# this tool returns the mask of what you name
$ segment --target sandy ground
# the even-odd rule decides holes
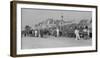
[[[22,40],[22,42],[21,46],[22,44],[22,49],[30,49],[43,48],[52,48],[65,47],[72,47],[85,46],[91,46],[92,44],[92,40],[91,39],[87,40],[79,39],[81,40],[75,40],[75,38],[71,38],[61,37],[49,37],[45,38],[33,37],[23,37]]]

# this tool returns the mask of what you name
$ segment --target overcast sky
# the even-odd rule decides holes
[[[72,21],[78,22],[83,19],[85,19],[90,20],[92,16],[92,12],[88,11],[80,11],[66,10],[53,10],[39,9],[35,9],[27,8],[23,8],[21,9],[22,19],[22,28],[26,26],[25,25],[35,26],[34,25],[49,18],[52,18],[56,20],[61,20],[61,15],[63,15],[65,21],[74,20]]]

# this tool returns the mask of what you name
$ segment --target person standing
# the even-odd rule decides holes
[[[59,37],[59,29],[57,27],[56,31],[57,33],[57,37]]]
[[[89,32],[88,27],[89,26],[85,26],[83,30],[84,34],[84,39],[88,39],[89,37],[90,30]]]
[[[36,29],[35,31],[35,37],[37,37],[37,35],[38,31]]]
[[[76,36],[76,40],[79,40],[80,38],[79,31],[76,27],[75,30],[76,31],[74,31]]]

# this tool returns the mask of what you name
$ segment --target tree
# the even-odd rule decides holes
[[[27,31],[31,30],[31,28],[28,24],[27,26],[26,24],[25,29]]]

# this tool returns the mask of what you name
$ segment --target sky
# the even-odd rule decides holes
[[[21,19],[22,23],[21,21],[22,26],[22,30],[26,25],[29,25],[33,27],[34,25],[39,23],[39,22],[47,20],[49,18],[53,18],[55,20],[61,20],[61,16],[63,16],[63,20],[68,21],[70,20],[71,22],[71,20],[75,22],[78,22],[83,19],[88,20],[90,20],[92,17],[92,12],[90,11],[80,11],[66,10],[55,10],[45,9],[41,9],[27,8],[22,8],[21,11]]]

